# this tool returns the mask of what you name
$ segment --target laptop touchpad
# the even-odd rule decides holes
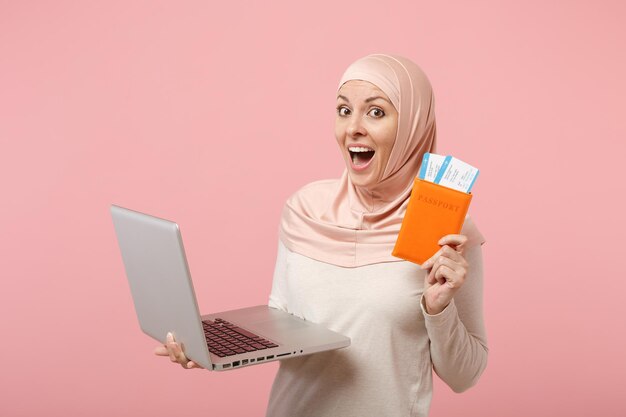
[[[254,326],[260,331],[268,331],[272,332],[279,331],[291,330],[300,328],[304,327],[308,327],[307,322],[301,322],[297,320],[285,319],[280,319],[278,320],[273,320],[257,323],[256,322]]]

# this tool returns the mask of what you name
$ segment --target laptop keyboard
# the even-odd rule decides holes
[[[221,357],[230,356],[248,352],[257,351],[270,348],[277,347],[278,345],[255,334],[238,327],[237,326],[222,319],[216,317],[215,321],[207,320],[203,320],[203,325],[208,347],[210,352]]]

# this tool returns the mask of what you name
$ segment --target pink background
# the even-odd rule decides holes
[[[490,364],[478,385],[460,396],[437,380],[431,416],[626,416],[623,383],[626,367],[624,241],[624,98],[626,94],[625,6],[619,1],[492,1],[392,2],[354,0],[302,6],[292,2],[167,2],[145,1],[57,2],[0,1],[0,218],[1,416],[65,415],[188,415],[263,416],[276,364],[223,373],[185,370],[151,354],[155,343],[139,331],[108,209],[113,202],[176,220],[181,226],[200,304],[204,313],[267,302],[276,251],[278,221],[283,201],[300,186],[312,180],[339,176],[344,165],[333,138],[335,87],[344,68],[356,58],[375,51],[403,54],[419,63],[431,79],[436,97],[440,153],[451,153],[481,168],[470,212],[485,236],[486,314],[490,346]]]

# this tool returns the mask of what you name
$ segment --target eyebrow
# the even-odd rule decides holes
[[[381,99],[390,103],[391,105],[391,102],[387,99],[381,96],[374,96],[376,97],[371,97],[365,100],[366,103],[373,101],[377,99]]]
[[[387,99],[381,96],[373,96],[375,97],[370,97],[365,100],[366,103],[368,103],[377,99],[381,99],[386,101],[391,104],[391,102]],[[337,99],[338,98],[340,98],[344,100],[349,103],[351,103],[350,102],[347,97],[346,97],[342,95],[338,95]]]

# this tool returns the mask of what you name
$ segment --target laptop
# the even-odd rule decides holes
[[[204,315],[200,315],[186,258],[180,231],[176,223],[118,206],[112,205],[110,209],[138,320],[142,331],[161,343],[166,343],[166,334],[171,331],[177,342],[181,344],[187,357],[209,370],[222,371],[346,347],[350,345],[350,339],[321,325],[304,320],[283,311],[264,305],[260,305]]]

